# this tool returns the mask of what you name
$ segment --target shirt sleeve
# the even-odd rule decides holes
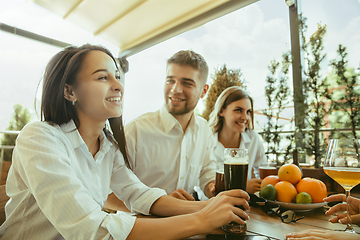
[[[16,151],[19,168],[19,173],[21,178],[25,183],[34,197],[40,210],[65,239],[125,239],[130,232],[135,222],[135,217],[123,214],[108,214],[102,211],[100,206],[93,198],[90,193],[83,185],[77,174],[71,165],[72,160],[65,145],[66,138],[58,131],[54,131],[51,126],[45,127],[44,124],[34,124],[25,128],[19,136],[16,143]],[[136,199],[135,195],[131,200]]]
[[[255,160],[253,166],[255,177],[260,179],[259,168],[259,166],[267,161],[267,159],[265,155],[265,152],[262,140],[257,132],[253,131],[254,136],[254,140],[256,143],[256,148],[257,148]]]
[[[215,157],[211,153],[215,145],[215,138],[210,129],[205,133],[207,133],[205,136],[206,142],[207,140],[207,145],[204,157],[203,165],[200,174],[199,182],[199,186],[205,193],[205,186],[211,181],[215,180],[216,170],[216,161]]]
[[[124,162],[123,157],[119,151],[117,151],[116,160],[114,163],[114,169],[112,174],[111,183],[111,188],[116,196],[124,202],[127,208],[131,210],[131,212],[135,213],[139,213],[147,215],[150,214],[150,209],[152,205],[157,199],[166,194],[165,190],[160,189],[156,188],[150,188],[141,182],[133,172],[125,166]]]

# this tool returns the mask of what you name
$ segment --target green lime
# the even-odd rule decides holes
[[[297,194],[296,197],[296,203],[301,204],[310,204],[312,203],[312,199],[310,195],[308,193],[304,192],[301,192]]]
[[[277,194],[274,186],[270,184],[268,184],[268,185],[262,188],[259,193],[260,197],[265,198],[265,199],[274,201],[276,198],[276,196]]]

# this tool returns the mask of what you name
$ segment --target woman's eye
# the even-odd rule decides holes
[[[105,76],[103,76],[97,79],[101,80],[106,80],[108,78]]]

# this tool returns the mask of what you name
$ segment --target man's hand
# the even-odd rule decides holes
[[[247,180],[247,184],[246,191],[251,194],[256,193],[254,192],[260,191],[261,185],[262,180],[260,179],[254,178],[249,180]]]
[[[175,198],[183,200],[194,201],[195,201],[194,197],[183,189],[178,189],[173,192],[169,194],[168,195]]]
[[[204,193],[206,196],[206,197],[210,198],[215,196],[215,181],[213,180],[211,181],[206,185],[204,189]]]

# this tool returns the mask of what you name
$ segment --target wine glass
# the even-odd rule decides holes
[[[350,190],[355,186],[360,183],[360,139],[330,139],[326,153],[325,162],[323,168],[325,173],[338,183],[344,188],[346,193],[347,209],[347,228],[343,231],[350,232],[355,233],[355,232],[352,226],[350,214]]]

